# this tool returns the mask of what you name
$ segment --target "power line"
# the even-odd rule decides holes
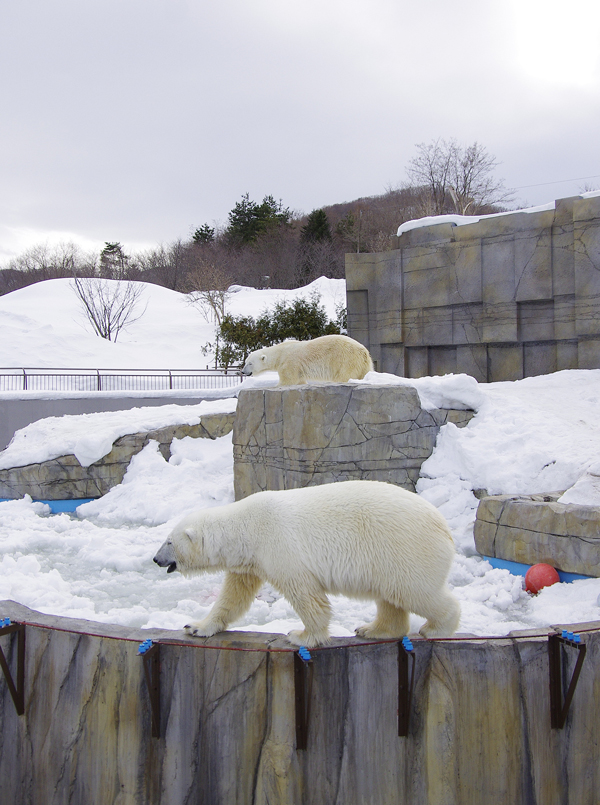
[[[600,174],[595,175],[564,180],[559,180],[551,182],[546,182],[537,184],[533,184],[525,186],[521,186],[512,188],[516,190],[521,189],[526,189],[536,187],[552,185],[560,183],[567,183],[577,181],[584,181],[589,179],[600,178]]]

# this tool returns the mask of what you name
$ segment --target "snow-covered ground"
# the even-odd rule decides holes
[[[425,463],[417,491],[439,507],[450,523],[458,549],[450,580],[462,606],[461,632],[498,636],[515,629],[600,619],[600,578],[553,585],[533,598],[523,591],[523,578],[493,567],[476,555],[472,533],[476,507],[475,488],[497,493],[566,491],[565,501],[600,504],[600,370],[563,372],[511,383],[478,384],[464,374],[414,380],[372,373],[363,382],[415,385],[425,406],[475,407],[477,414],[465,429],[444,426],[432,457]],[[166,574],[153,564],[152,556],[176,521],[188,511],[233,501],[231,436],[214,441],[185,439],[175,442],[168,463],[152,443],[134,458],[122,484],[97,501],[79,507],[77,515],[50,515],[47,506],[26,499],[0,503],[0,599],[12,599],[44,612],[136,626],[180,629],[188,620],[204,617],[219,591],[219,574],[188,579]],[[143,318],[116,344],[107,344],[72,322],[78,313],[66,280],[53,280],[0,298],[0,365],[65,366],[142,366],[154,368],[205,366],[199,347],[213,339],[213,327],[187,306],[184,296],[148,285],[149,304]],[[1,466],[49,458],[69,445],[89,464],[109,448],[113,437],[172,418],[171,407],[48,419],[20,432],[0,460]],[[343,280],[320,280],[299,292],[241,289],[231,296],[230,309],[234,314],[257,315],[267,304],[320,289],[331,317],[344,297]],[[285,632],[300,625],[288,603],[266,586],[236,628]],[[332,634],[352,635],[354,627],[373,617],[374,604],[335,597]],[[234,410],[236,399],[203,402],[186,411],[191,418],[213,410]],[[412,615],[411,629],[417,630],[423,620]]]

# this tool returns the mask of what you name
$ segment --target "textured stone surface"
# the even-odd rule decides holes
[[[600,695],[596,671],[600,657],[600,624],[559,625],[581,631],[587,654],[564,730],[550,729],[547,634],[534,631],[497,639],[414,641],[416,671],[408,738],[397,735],[398,683],[398,643],[367,644],[358,640],[336,639],[332,647],[313,652],[313,681],[307,750],[296,750],[293,654],[281,636],[232,632],[193,642],[176,632],[133,629],[43,615],[11,602],[0,602],[0,615],[30,624],[26,628],[25,714],[17,716],[4,679],[0,675],[0,766],[2,801],[14,805],[190,805],[203,802],[212,805],[366,805],[395,805],[400,802],[479,805],[483,802],[580,805],[596,805],[600,782],[596,734]],[[150,705],[138,643],[150,637],[160,642],[161,738],[151,738]],[[0,644],[14,669],[16,638],[0,636]],[[565,651],[565,671],[573,670],[576,653]]]
[[[204,415],[198,425],[176,425],[141,433],[126,435],[116,440],[110,453],[97,462],[87,467],[82,467],[74,455],[67,455],[38,464],[0,470],[0,498],[20,498],[29,493],[33,499],[52,500],[65,500],[100,497],[121,482],[133,455],[141,451],[150,440],[158,441],[161,453],[167,461],[170,456],[170,446],[173,439],[186,437],[214,439],[232,431],[235,413]]]
[[[555,210],[501,215],[459,227],[447,223],[410,230],[396,239],[396,249],[382,254],[346,254],[348,334],[369,348],[377,370],[414,377],[463,371],[484,382],[515,379],[564,369],[600,367],[600,197],[558,199]]]
[[[506,495],[485,497],[479,503],[474,530],[475,542],[478,552],[484,555],[527,564],[542,562],[548,563],[563,571],[593,576],[600,576],[600,507],[557,503],[560,493],[554,494],[520,496]]]
[[[406,386],[381,386],[346,384],[323,384],[271,389],[255,389],[240,392],[233,437],[235,496],[239,499],[258,491],[286,489],[353,479],[385,480],[414,491],[421,465],[432,452],[440,426],[451,420],[459,426],[466,424],[473,415],[472,411],[422,410],[416,389]]]

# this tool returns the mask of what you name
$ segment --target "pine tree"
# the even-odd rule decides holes
[[[301,240],[304,242],[311,242],[327,240],[330,241],[332,238],[329,222],[326,212],[322,209],[315,209],[308,215],[306,224],[301,228]]]
[[[215,229],[208,226],[208,224],[205,224],[195,230],[192,237],[193,242],[197,244],[214,242],[215,236]]]
[[[291,213],[288,208],[284,208],[281,201],[276,202],[272,195],[265,196],[260,205],[249,199],[249,195],[247,192],[228,215],[229,222],[226,233],[231,242],[236,245],[250,244],[255,242],[260,236],[272,227],[288,224],[291,218]]]

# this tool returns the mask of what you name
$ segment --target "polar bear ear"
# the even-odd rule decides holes
[[[266,354],[265,356],[264,354],[260,356],[260,360],[263,362],[267,361],[266,360]]]
[[[196,532],[194,528],[192,527],[186,527],[183,532],[189,539],[193,541],[194,540],[196,536]]]

